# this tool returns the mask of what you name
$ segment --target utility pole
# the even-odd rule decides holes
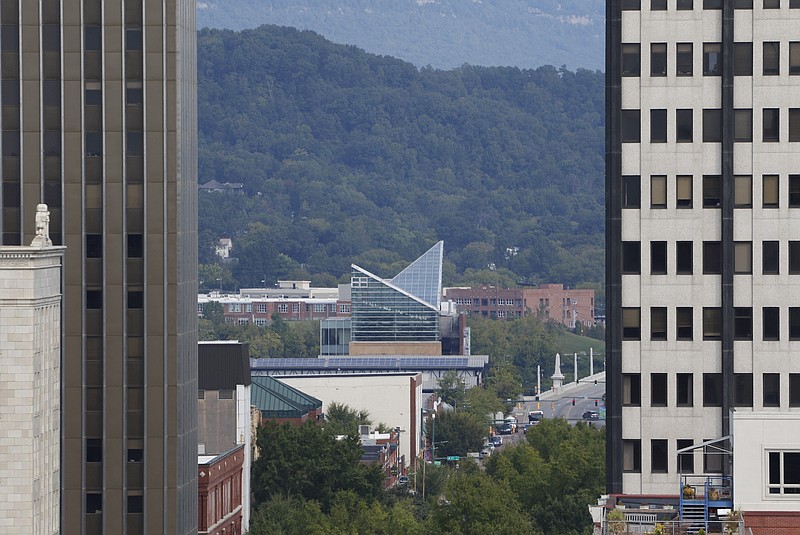
[[[594,375],[593,366],[593,349],[594,348],[590,347],[590,351],[589,355],[590,361],[589,360],[590,366],[590,376],[592,376]]]

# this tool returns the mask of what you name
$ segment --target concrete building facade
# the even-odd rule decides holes
[[[800,36],[800,2],[793,0],[720,1],[706,0],[608,0],[607,5],[606,135],[607,329],[607,473],[608,493],[677,494],[679,490],[678,450],[732,433],[731,419],[744,412],[797,416],[800,408],[800,312],[796,297],[800,274]],[[738,475],[739,436],[733,440],[734,463],[719,462],[702,450],[690,454],[685,469],[699,474]],[[767,493],[767,484],[761,481],[755,492]],[[750,462],[763,462],[761,454]]]
[[[62,294],[60,286],[64,247],[34,247],[0,246],[0,479],[3,483],[3,491],[0,495],[0,533],[29,533],[33,535],[51,535],[60,533],[60,471],[61,343]]]
[[[422,406],[422,373],[376,373],[372,374],[292,375],[276,377],[281,382],[323,401],[323,414],[328,404],[335,402],[347,405],[352,409],[368,411],[375,425],[382,423],[392,428],[399,427],[403,430],[400,437],[400,454],[410,460],[415,458],[419,453],[422,434],[421,412]]]
[[[137,533],[187,534],[197,532],[196,414],[197,288],[196,55],[195,2],[188,0],[1,0],[0,5],[1,172],[0,235],[5,246],[30,242],[34,234],[32,208],[41,201],[50,208],[50,236],[55,245],[66,245],[63,282],[64,305],[62,383],[62,534]]]

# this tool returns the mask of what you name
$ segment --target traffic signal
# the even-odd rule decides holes
[[[574,407],[576,403],[576,401],[573,397],[572,404]]]
[[[594,401],[596,408],[598,405],[598,400],[596,400]]]

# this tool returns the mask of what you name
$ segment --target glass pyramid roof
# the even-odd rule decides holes
[[[443,241],[439,241],[432,247],[390,281],[393,285],[429,304],[438,310],[440,304],[442,289],[442,275]]]

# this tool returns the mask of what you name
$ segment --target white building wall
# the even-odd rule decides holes
[[[733,457],[734,505],[744,511],[791,511],[800,512],[800,494],[773,494],[768,491],[769,473],[768,452],[800,452],[800,414],[768,413],[757,411],[733,411],[732,430],[734,441]]]
[[[64,247],[0,247],[0,481],[4,485],[0,497],[0,533],[58,534],[60,525],[60,373],[61,321],[61,267]]]
[[[641,176],[641,209],[622,209],[622,240],[641,242],[641,275],[622,275],[622,306],[641,309],[641,341],[622,341],[622,374],[641,374],[641,407],[623,407],[622,440],[641,440],[641,470],[622,474],[625,493],[678,493],[677,440],[690,438],[696,443],[721,436],[721,408],[703,406],[703,373],[721,373],[721,342],[703,341],[703,307],[721,307],[721,275],[702,275],[703,241],[721,240],[720,209],[703,209],[703,175],[721,175],[721,143],[703,143],[703,109],[721,109],[721,76],[703,76],[703,44],[722,41],[722,10],[704,10],[702,0],[695,0],[693,11],[676,11],[675,1],[668,1],[668,11],[650,11],[648,1],[641,2],[641,11],[622,11],[622,43],[641,43],[641,75],[622,78],[622,109],[641,109],[641,143],[622,143],[622,175]],[[788,241],[800,240],[800,208],[788,208],[788,175],[800,173],[800,143],[789,141],[789,108],[800,108],[800,76],[788,76],[789,41],[800,41],[800,9],[789,9],[789,1],[781,2],[781,9],[763,9],[761,1],[754,1],[752,10],[735,9],[734,41],[753,43],[753,76],[734,76],[734,109],[747,108],[753,110],[753,142],[734,142],[734,175],[752,175],[752,208],[734,210],[734,241],[752,242],[753,273],[734,275],[734,307],[752,307],[753,340],[734,342],[734,373],[752,373],[754,410],[763,410],[763,373],[781,373],[781,406],[768,411],[798,415],[799,408],[789,408],[789,373],[800,373],[800,341],[789,341],[789,307],[797,307],[799,276],[788,272]],[[780,274],[762,275],[762,242],[766,240],[780,241]],[[780,108],[780,142],[762,142],[762,112],[764,108]],[[780,41],[780,76],[763,76],[762,43]],[[780,307],[780,341],[763,341],[762,308]],[[651,342],[650,307],[667,307],[668,340]],[[667,143],[650,143],[650,109],[667,109]],[[676,143],[676,109],[693,109],[693,143]],[[693,275],[676,275],[676,241],[693,241]],[[693,341],[676,341],[676,307],[693,307]],[[667,373],[668,407],[651,407],[650,373]],[[693,373],[693,407],[676,407],[676,373]],[[762,175],[779,174],[780,207],[762,207]],[[650,44],[667,43],[667,77],[650,76]],[[693,43],[693,76],[676,76],[676,43]],[[667,275],[650,275],[651,241],[667,241]],[[651,472],[651,439],[668,440],[668,473]],[[651,208],[650,175],[667,175],[667,208]],[[676,207],[676,179],[677,175],[692,175],[693,208]],[[702,452],[695,453],[695,473],[703,470]]]
[[[347,405],[352,409],[368,411],[375,426],[382,423],[390,427],[400,427],[406,431],[400,434],[400,455],[405,456],[409,463],[413,462],[412,455],[412,442],[417,455],[422,434],[421,421],[422,397],[422,375],[418,373],[407,374],[331,375],[282,376],[276,378],[282,382],[322,401],[322,411],[325,412],[328,405],[334,402]],[[416,380],[417,388],[411,388],[412,380]]]
[[[236,385],[236,444],[245,444],[242,480],[242,531],[246,533],[249,529],[249,523],[251,512],[251,484],[252,446],[251,411],[250,403],[251,395],[251,385]]]

